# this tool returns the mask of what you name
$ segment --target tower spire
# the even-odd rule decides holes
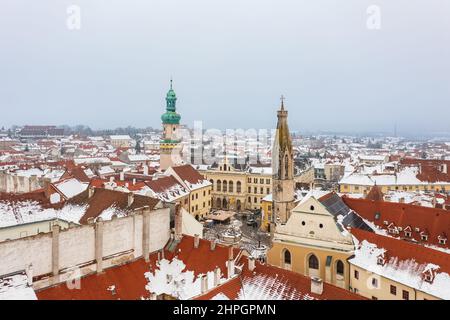
[[[284,102],[285,98],[284,95],[281,95],[280,99],[281,101],[281,110],[284,111]]]

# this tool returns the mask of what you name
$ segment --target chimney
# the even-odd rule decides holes
[[[144,165],[143,168],[143,173],[144,175],[148,175],[149,171],[149,169],[147,165]]]
[[[205,293],[208,289],[208,278],[207,274],[201,276],[201,293]]]
[[[322,279],[321,279],[317,277],[311,277],[311,293],[315,294],[320,295],[323,293],[323,283]]]
[[[210,247],[211,251],[214,251],[216,246],[216,240],[212,240],[210,243]]]
[[[200,235],[196,234],[194,236],[194,248],[198,248],[199,246],[199,236]]]
[[[125,177],[125,173],[126,172],[122,171],[120,173],[120,179],[122,182],[125,178],[124,175]]]
[[[136,183],[136,178],[133,178],[132,183],[134,186]]]
[[[112,175],[109,180],[110,183],[114,182],[114,178]]]
[[[255,262],[255,258],[251,256],[248,259],[248,265],[249,271],[253,272],[256,266]]]
[[[182,237],[182,215],[181,206],[180,204],[176,204],[175,209],[175,240],[180,240]]]
[[[233,258],[233,248],[231,245],[229,248],[229,257],[227,263],[227,275],[228,279],[232,278],[234,276],[235,268],[235,262]]]
[[[229,246],[228,255],[228,260],[232,260],[234,259],[233,254],[234,254],[233,250],[233,246]]]
[[[214,271],[214,287],[216,287],[220,285],[221,271],[221,270],[217,265]]]
[[[88,189],[88,198],[91,198],[93,196],[95,191],[94,187],[90,186]]]
[[[134,194],[131,192],[129,192],[128,195],[128,206],[131,206],[133,204],[134,200]]]
[[[447,162],[446,164],[445,162],[442,166],[442,173],[443,173],[447,174],[448,172]]]
[[[33,283],[33,265],[31,264],[27,265],[26,267],[27,283],[29,287],[31,287]]]

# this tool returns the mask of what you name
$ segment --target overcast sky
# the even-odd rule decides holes
[[[165,106],[164,98],[172,75],[183,123],[193,127],[194,120],[203,120],[205,128],[273,128],[276,124],[276,112],[281,94],[285,95],[291,129],[303,131],[393,131],[396,122],[399,132],[425,132],[450,131],[450,1],[444,0],[127,0],[5,0],[0,3],[0,126],[31,124],[85,124],[95,128],[110,128],[130,125],[138,127],[160,127],[160,116]],[[67,7],[77,4],[81,10],[81,30],[70,30],[67,26]],[[381,11],[380,29],[372,30],[367,27],[367,7],[377,4]]]

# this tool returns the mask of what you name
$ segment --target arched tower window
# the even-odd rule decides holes
[[[313,253],[309,258],[308,263],[309,268],[312,269],[319,269],[319,262],[317,258]]]
[[[225,180],[224,179],[222,185],[223,183],[223,192],[227,192],[227,181]]]
[[[228,188],[229,192],[234,192],[234,186],[233,181],[229,181]]]
[[[237,183],[237,191],[236,189],[237,193],[241,193],[241,183],[239,180]]]
[[[219,191],[220,193],[221,189],[221,181],[219,180],[217,180],[217,185],[216,183],[217,187],[217,191]]]
[[[338,260],[336,264],[336,273],[339,275],[344,275],[344,265],[342,261],[340,260]]]
[[[285,249],[283,256],[284,262],[284,264],[289,264],[290,266],[291,262],[291,254],[289,250]]]

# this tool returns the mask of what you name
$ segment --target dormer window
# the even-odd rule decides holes
[[[427,241],[428,239],[428,235],[424,234],[421,234],[421,240],[423,241]]]
[[[384,257],[383,255],[379,255],[377,258],[377,265],[381,265],[381,266],[385,265],[385,261],[386,262]]]
[[[411,232],[409,231],[405,231],[405,237],[409,237],[407,238],[411,237]]]
[[[445,245],[447,240],[447,237],[445,236],[438,236],[438,240],[440,245]]]
[[[432,278],[430,274],[428,273],[427,273],[423,275],[423,279],[425,282],[432,283]]]

